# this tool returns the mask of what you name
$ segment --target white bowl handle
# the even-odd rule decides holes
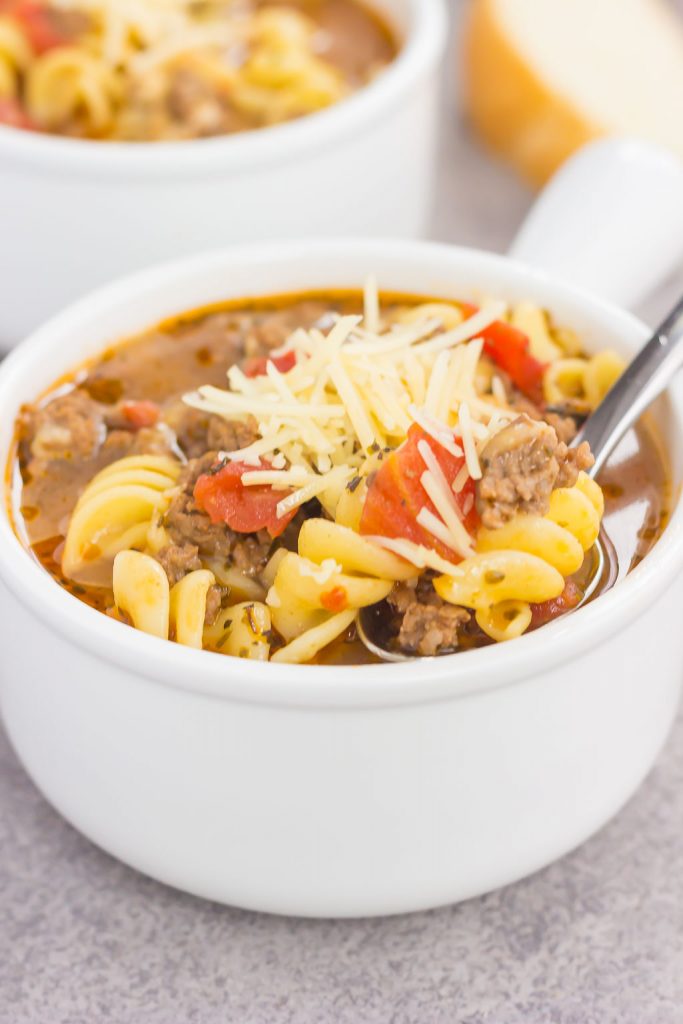
[[[541,194],[521,228],[510,250],[510,255],[530,265],[543,269],[626,307],[634,307],[668,275],[683,258],[683,163],[670,153],[648,143],[627,139],[609,139],[592,143],[581,149],[561,167]]]

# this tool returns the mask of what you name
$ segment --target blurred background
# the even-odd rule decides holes
[[[444,73],[442,133],[435,212],[431,233],[436,239],[505,252],[534,200],[538,190],[504,159],[493,153],[483,141],[467,115],[462,52],[467,17],[477,0],[450,0],[451,16],[451,45]],[[650,323],[666,313],[683,291],[683,267],[642,305],[638,312]],[[648,73],[656,79],[657,89],[676,117],[671,126],[671,135],[677,139],[678,151],[683,156],[683,94],[680,90],[681,77],[677,77],[677,92],[659,70],[653,66]],[[683,34],[683,0],[664,0],[680,21]],[[632,0],[622,0],[626,7]]]

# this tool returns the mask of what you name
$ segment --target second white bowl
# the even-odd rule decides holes
[[[404,44],[397,58],[377,80],[335,107],[288,124],[222,138],[176,143],[100,143],[47,136],[0,127],[0,351],[13,345],[67,302],[120,274],[160,260],[230,243],[308,235],[377,235],[415,238],[426,230],[430,209],[435,158],[440,63],[448,34],[444,0],[375,0],[374,5],[394,23]]]

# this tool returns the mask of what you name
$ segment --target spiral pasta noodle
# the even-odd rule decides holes
[[[120,87],[113,72],[95,57],[77,47],[64,47],[55,50],[36,61],[28,71],[26,85],[26,103],[29,114],[37,124],[49,130],[59,130],[70,122],[76,121],[82,123],[85,135],[102,136],[111,128]]]
[[[580,473],[575,487],[555,489],[551,495],[547,516],[518,515],[497,529],[480,528],[477,535],[477,555],[459,564],[457,574],[439,577],[433,585],[444,601],[474,609],[478,624],[491,638],[499,641],[520,636],[531,623],[530,605],[558,598],[564,590],[565,580],[580,569],[586,552],[594,545],[599,533],[604,506],[604,498],[600,486],[584,473]]]
[[[10,18],[0,15],[0,99],[11,98],[15,97],[19,90],[20,77],[33,62],[33,54],[25,36],[19,27]]]
[[[180,463],[166,456],[141,455],[128,457],[114,462],[94,477],[80,498],[69,521],[62,560],[62,570],[67,577],[72,577],[85,566],[101,559],[111,559],[119,552],[129,548],[144,547],[156,513],[168,503],[168,493],[176,482],[180,471]]]
[[[219,653],[256,661],[268,661],[270,654],[271,612],[263,602],[247,601],[222,609],[214,624],[205,628],[203,636],[203,647]]]
[[[590,410],[596,408],[623,372],[625,364],[621,357],[610,351],[605,351],[588,359],[582,357],[560,358],[550,364],[544,376],[544,397],[550,406],[578,405]]]
[[[317,26],[300,12],[272,7],[261,10],[254,15],[251,34],[252,53],[236,78],[232,92],[232,100],[237,108],[267,123],[275,122],[310,113],[339,101],[346,93],[343,76],[336,68],[316,57],[312,47]]]
[[[115,555],[113,570],[113,589],[116,612],[127,617],[136,629],[162,639],[172,638],[178,644],[196,649],[204,648],[251,660],[268,660],[270,649],[269,637],[271,622],[269,609],[260,602],[245,602],[223,609],[212,626],[205,626],[208,591],[216,583],[213,574],[203,569],[192,571],[171,588],[165,572],[157,560],[142,552],[127,550]]]

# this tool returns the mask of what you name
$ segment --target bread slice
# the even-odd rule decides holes
[[[464,31],[465,104],[474,125],[488,145],[517,168],[535,184],[542,184],[579,145],[605,134],[638,136],[667,146],[683,156],[683,21],[669,0],[472,0]]]

